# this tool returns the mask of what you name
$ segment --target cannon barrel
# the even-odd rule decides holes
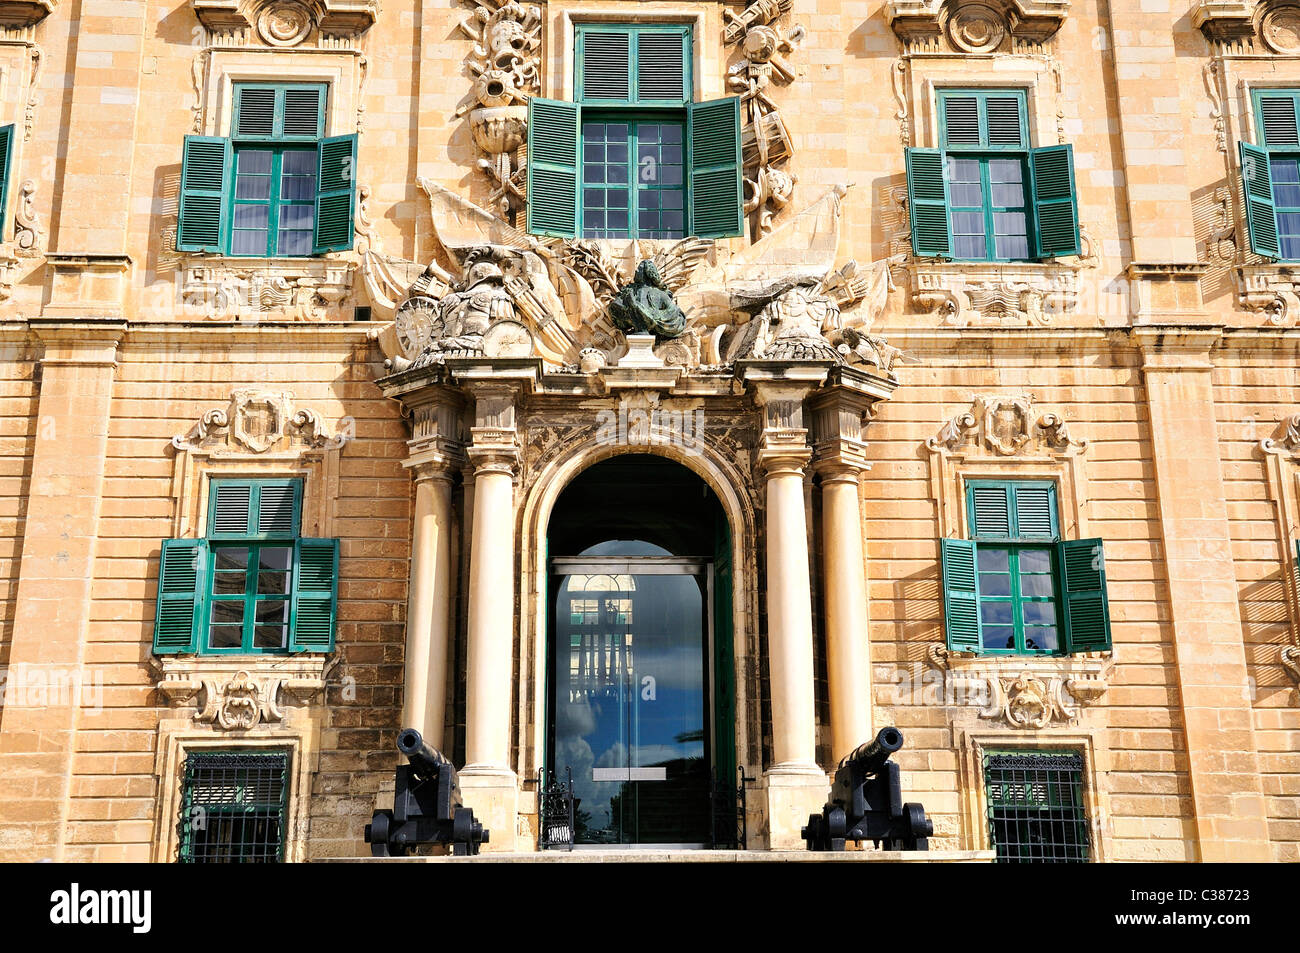
[[[841,768],[855,763],[868,773],[878,772],[892,754],[901,749],[904,743],[903,735],[899,729],[893,726],[881,729],[876,738],[861,745],[839,762]]]
[[[397,750],[408,758],[418,777],[427,779],[437,774],[441,766],[450,764],[442,754],[425,742],[418,730],[410,727],[400,732],[397,741]]]

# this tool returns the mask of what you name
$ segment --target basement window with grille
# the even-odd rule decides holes
[[[337,610],[338,540],[299,537],[303,485],[300,480],[213,480],[210,493],[207,537],[163,540],[154,639],[154,653],[247,654],[332,651]]]
[[[324,84],[236,84],[230,137],[186,136],[184,141],[176,250],[250,257],[304,257],[352,248],[357,149],[357,134],[324,137],[328,86]]]
[[[1090,858],[1090,841],[1083,795],[1083,758],[1078,752],[1012,751],[985,753],[983,763],[990,841],[998,862],[1088,862]]]
[[[284,861],[288,792],[289,755],[284,752],[250,754],[233,752],[190,752],[184,762],[179,833],[179,861],[183,863],[274,863]]]
[[[905,153],[913,248],[916,255],[962,261],[1031,261],[1081,254],[1072,146],[1068,144],[1031,148],[1025,90],[942,89],[938,92],[939,148],[908,148]]]
[[[692,28],[679,24],[579,24],[576,29],[576,89],[574,102],[533,98],[529,104],[527,229],[530,233],[570,238],[644,239],[719,238],[743,234],[743,196],[739,97],[693,103]]]
[[[1060,540],[1056,488],[1052,481],[967,481],[968,539],[941,539],[945,636],[950,651],[994,655],[1058,655],[1111,650],[1111,638],[1103,543],[1100,539]]]

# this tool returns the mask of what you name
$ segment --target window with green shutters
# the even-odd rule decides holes
[[[986,654],[1068,654],[1111,649],[1111,641],[1102,540],[1060,540],[1055,483],[1044,481],[968,481],[966,489],[966,509],[970,538],[941,540],[945,636],[950,650]]]
[[[233,117],[229,137],[187,136],[184,143],[177,250],[254,257],[303,257],[352,247],[357,135],[324,137],[328,86],[321,84],[244,84],[235,84]]]
[[[530,99],[528,150],[528,232],[562,237],[672,239],[687,237],[727,237],[743,234],[743,219],[739,97],[693,103],[691,26],[678,24],[589,24],[576,27],[575,102]]]
[[[337,608],[338,540],[299,537],[302,486],[299,480],[214,480],[211,486],[206,538],[163,540],[154,640],[154,653],[247,654],[332,651]]]
[[[1072,151],[1070,144],[1030,148],[1025,90],[941,89],[937,99],[940,134],[939,148],[909,148],[905,152],[914,253],[918,256],[967,261],[1024,261],[1080,254],[1080,244]]]
[[[1253,91],[1257,145],[1239,141],[1243,195],[1250,249],[1256,255],[1275,260],[1300,261],[1300,132],[1296,121],[1300,105],[1300,90],[1279,90],[1257,89]]]
[[[14,124],[0,126],[0,241],[4,241],[8,237],[5,223],[8,219],[8,203],[10,191],[10,180],[13,176],[13,172],[15,140],[15,128]]]

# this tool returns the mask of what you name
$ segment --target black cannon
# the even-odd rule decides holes
[[[437,751],[425,743],[417,729],[407,728],[398,735],[397,748],[410,762],[396,768],[393,811],[377,810],[363,832],[365,841],[371,844],[372,856],[406,856],[414,846],[424,844],[451,845],[453,855],[478,855],[481,844],[488,842],[489,834],[474,817],[472,809],[462,807],[455,767]]]
[[[874,741],[863,744],[842,760],[835,774],[830,803],[825,805],[820,815],[811,815],[807,826],[801,831],[808,849],[815,851],[844,851],[846,840],[870,840],[887,850],[928,850],[928,839],[933,833],[933,823],[926,817],[923,805],[916,803],[902,803],[899,766],[889,758],[904,744],[902,732],[892,726],[881,730]]]

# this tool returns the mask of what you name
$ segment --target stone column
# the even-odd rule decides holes
[[[746,369],[747,376],[756,380],[755,395],[766,417],[758,457],[765,484],[766,587],[768,664],[771,698],[773,764],[764,773],[767,842],[770,849],[801,849],[804,845],[799,833],[811,814],[819,812],[828,794],[828,777],[815,761],[816,737],[814,656],[808,538],[804,490],[805,468],[812,456],[803,419],[803,401],[811,387],[795,375],[815,375],[817,381],[825,377],[826,367],[815,365],[778,370]]]
[[[103,691],[99,673],[84,669],[84,653],[92,612],[92,592],[117,346],[126,328],[121,322],[87,320],[65,323],[32,320],[32,329],[44,344],[38,414],[9,655],[9,690],[0,716],[0,861],[86,859],[69,856],[68,824],[77,730],[83,706],[93,704],[93,692]]]
[[[490,832],[490,851],[515,850],[518,803],[518,780],[510,765],[515,617],[515,539],[514,476],[520,459],[515,420],[519,389],[506,383],[467,383],[475,398],[475,424],[467,454],[475,472],[467,615],[466,726],[466,765],[459,775],[463,799]]]
[[[832,761],[836,761],[872,736],[872,685],[868,628],[868,603],[862,517],[859,492],[861,475],[870,467],[865,455],[864,422],[870,412],[871,399],[839,386],[817,400],[813,408],[815,447],[814,468],[820,479],[822,502],[821,543],[824,567],[825,618]]]
[[[1141,349],[1169,596],[1168,602],[1200,861],[1272,861],[1260,766],[1253,730],[1253,715],[1217,429],[1210,354],[1220,332],[1164,327],[1134,330]]]
[[[414,470],[416,487],[408,604],[403,726],[417,728],[431,746],[443,751],[452,582],[451,550],[452,516],[452,472],[435,464],[411,460],[406,465]]]

